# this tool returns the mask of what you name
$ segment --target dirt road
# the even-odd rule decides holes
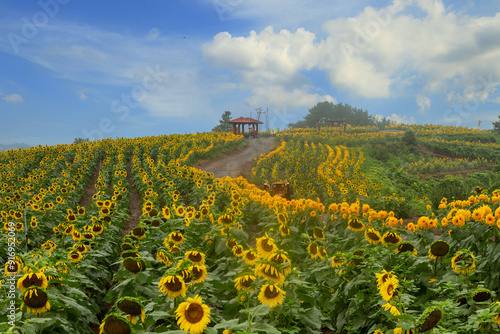
[[[244,149],[236,153],[232,152],[228,156],[203,163],[194,167],[213,173],[215,177],[220,177],[229,176],[234,178],[242,176],[248,180],[250,177],[252,168],[254,165],[254,159],[259,158],[260,154],[266,154],[277,148],[278,146],[277,142],[274,137],[262,137],[264,138],[246,139],[247,145]]]

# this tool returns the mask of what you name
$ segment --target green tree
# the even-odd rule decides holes
[[[221,120],[219,120],[219,122],[220,124],[216,126],[212,129],[212,131],[219,132],[227,132],[232,131],[232,127],[230,123],[229,122],[231,119],[231,112],[229,111],[225,111],[222,115]]]
[[[495,122],[492,122],[493,126],[493,130],[499,134],[500,134],[500,115],[498,116],[499,120]]]
[[[318,124],[322,127],[329,125],[329,120],[341,120],[345,119],[349,125],[356,126],[371,126],[378,125],[376,119],[373,115],[369,115],[367,111],[353,107],[348,104],[339,103],[335,104],[331,102],[325,101],[318,103],[313,107],[308,110],[308,114],[304,118],[304,120],[288,124],[289,127],[293,128],[316,127]]]
[[[88,138],[84,138],[78,137],[77,139],[76,137],[73,143],[76,144],[80,144],[85,142],[89,142],[89,139]]]

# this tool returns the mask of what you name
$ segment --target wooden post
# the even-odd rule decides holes
[[[233,123],[232,122],[233,134],[236,134],[236,125],[237,124]]]

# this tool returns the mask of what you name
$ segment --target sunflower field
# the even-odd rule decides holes
[[[219,151],[244,146],[244,137],[227,133],[202,133],[153,137],[108,139],[69,145],[43,146],[0,153],[0,210],[3,228],[0,243],[1,266],[0,331],[8,333],[289,333],[500,333],[500,211],[499,138],[488,131],[428,125],[399,125],[382,132],[377,128],[349,128],[345,133],[335,128],[285,130],[276,134],[277,149],[256,158],[251,179],[219,177],[195,167],[200,160],[214,158]],[[295,198],[288,200],[265,191],[262,184],[288,180],[294,188]]]

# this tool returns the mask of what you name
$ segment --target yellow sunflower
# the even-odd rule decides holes
[[[256,245],[257,251],[261,257],[265,258],[266,257],[278,249],[272,238],[268,237],[266,232],[266,235],[260,238],[256,238]]]
[[[465,249],[458,251],[452,259],[451,262],[452,268],[455,272],[460,274],[467,275],[471,273],[475,270],[475,262],[474,255],[469,251]]]
[[[176,245],[178,245],[182,243],[185,239],[182,233],[174,231],[170,233],[168,239]],[[166,238],[165,241],[167,240]]]
[[[117,307],[122,311],[127,314],[126,318],[133,324],[137,324],[137,318],[139,315],[141,320],[144,324],[146,314],[145,316],[142,303],[136,298],[128,297],[122,297],[116,301]]]
[[[202,333],[206,328],[210,322],[210,308],[206,305],[202,303],[202,296],[197,295],[193,298],[188,298],[187,302],[181,303],[175,312],[176,314],[177,323],[180,327],[180,329],[185,331],[185,333],[196,334]]]
[[[388,302],[389,303],[387,303],[381,306],[387,311],[390,311],[391,314],[395,316],[397,316],[401,315],[401,314],[397,307]]]
[[[30,273],[26,274],[19,279],[17,283],[17,288],[22,292],[31,287],[34,286],[44,289],[48,287],[48,281],[46,275],[42,272],[38,272],[40,273]]]
[[[393,278],[388,278],[379,288],[379,292],[382,297],[385,301],[389,301],[392,297],[394,293],[398,286],[398,282],[397,280]]]
[[[373,228],[367,228],[364,233],[364,235],[367,241],[372,244],[375,245],[381,242],[382,238],[379,232]]]
[[[279,304],[283,304],[284,299],[285,297],[286,291],[282,290],[277,284],[266,284],[261,287],[260,292],[258,296],[259,301],[264,305],[268,305],[272,308],[277,306]]]
[[[341,266],[345,264],[345,257],[343,253],[337,253],[336,255],[332,256],[331,262],[332,264],[332,268],[336,268]]]
[[[182,276],[176,275],[169,275],[164,277],[160,281],[159,286],[160,290],[164,295],[168,295],[169,298],[174,299],[179,296],[186,297],[187,288],[183,279]]]
[[[363,222],[359,219],[357,218],[353,218],[348,221],[348,226],[347,228],[353,231],[360,231],[364,230],[365,226]]]
[[[192,282],[195,283],[200,283],[205,281],[207,276],[207,269],[205,265],[198,265],[196,264],[188,268],[193,274]]]
[[[264,261],[256,265],[255,270],[254,272],[255,276],[259,276],[264,278],[269,281],[275,283],[283,284],[285,279],[285,277],[282,271],[278,268],[277,264],[269,261]]]
[[[190,261],[196,264],[202,265],[205,264],[205,254],[201,252],[195,250],[191,250],[185,253],[185,259]]]
[[[250,288],[254,281],[255,281],[256,277],[252,275],[248,274],[245,274],[235,278],[235,285],[233,286],[239,290],[246,290],[250,291]]]
[[[24,291],[23,296],[23,302],[20,309],[22,309],[26,306],[27,310],[26,312],[34,315],[46,312],[50,310],[50,305],[47,294],[45,290],[35,285],[33,285]]]
[[[258,255],[253,249],[250,249],[245,251],[243,257],[245,261],[245,263],[249,265],[253,265],[255,262],[259,260],[259,256]]]
[[[448,254],[450,246],[449,245],[446,241],[442,240],[435,240],[431,245],[428,252],[431,259],[435,259],[438,258],[438,259]]]
[[[381,273],[375,273],[375,274],[377,278],[377,287],[380,288],[380,286],[388,280],[391,279],[395,281],[398,283],[397,277],[394,275],[393,271],[387,272],[384,268]]]
[[[132,333],[129,321],[121,315],[114,313],[108,313],[101,324],[99,328],[100,329],[99,334],[125,333]]]

